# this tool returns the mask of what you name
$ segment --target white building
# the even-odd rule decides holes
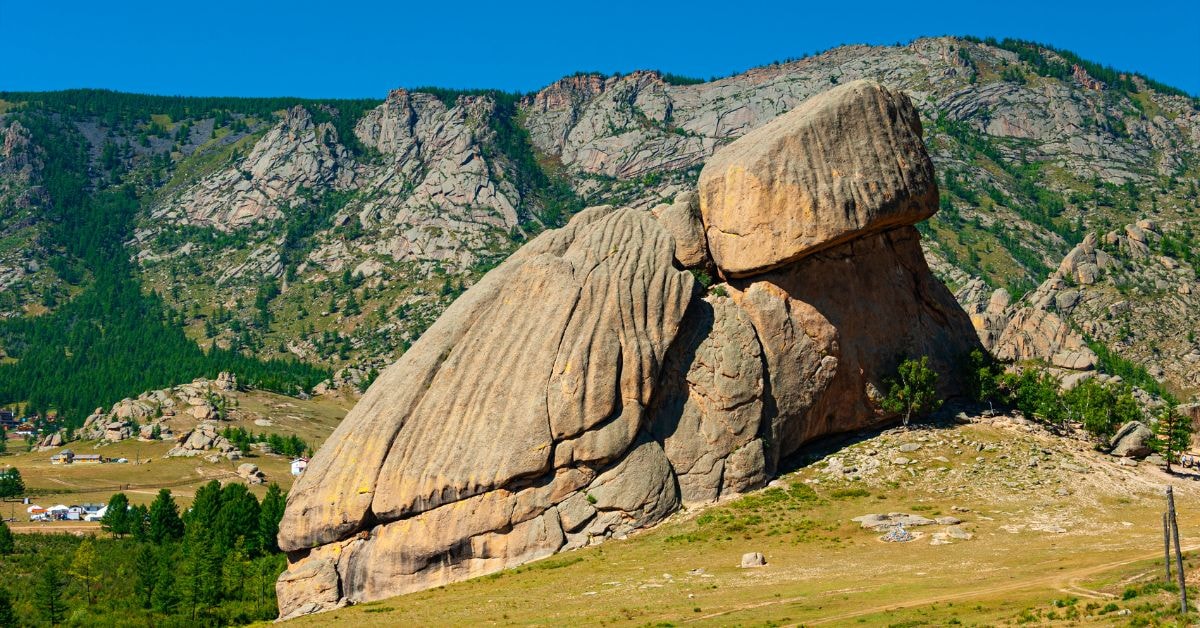
[[[298,476],[302,474],[307,467],[309,459],[301,457],[293,460],[291,464],[291,474],[294,476]]]

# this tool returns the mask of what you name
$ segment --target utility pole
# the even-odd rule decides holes
[[[1177,576],[1180,593],[1181,612],[1186,615],[1188,611],[1185,576],[1183,569],[1182,554],[1180,544],[1175,505],[1173,495],[1173,487],[1167,486],[1167,492],[1168,510],[1172,531],[1173,540],[1175,547],[1175,552]]]
[[[1165,510],[1162,514],[1162,525],[1164,548],[1165,582],[1168,584],[1172,581],[1171,572],[1171,559],[1170,546],[1171,529],[1169,515]]]

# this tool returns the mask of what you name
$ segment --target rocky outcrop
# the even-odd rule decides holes
[[[176,438],[177,445],[166,453],[166,457],[189,457],[218,454],[232,460],[239,459],[246,452],[241,452],[237,447],[221,434],[216,424],[211,422],[202,422],[194,429],[182,433]]]
[[[944,395],[960,389],[960,362],[975,345],[971,323],[947,289],[931,275],[920,250],[918,233],[911,227],[901,227],[822,251],[786,267],[755,277],[731,282],[731,294],[752,321],[763,348],[774,414],[768,432],[774,458],[788,455],[809,440],[826,434],[868,427],[890,418],[878,408],[887,387],[885,382],[904,356],[930,356],[931,366],[941,374],[939,385]]]
[[[991,292],[981,280],[973,280],[963,287],[956,296],[968,313],[982,344],[998,359],[1009,362],[1037,361],[1053,368],[1084,372],[1094,370],[1098,359],[1079,332],[1070,325],[1064,316],[1079,299],[1079,292],[1068,289],[1060,275],[1053,275],[1041,286],[1014,304],[1006,289],[1001,288]]]
[[[760,486],[775,472],[777,462],[813,438],[893,420],[878,404],[885,378],[901,355],[930,355],[948,393],[956,383],[950,365],[977,344],[967,317],[929,272],[911,222],[934,211],[935,190],[886,177],[873,192],[885,207],[911,208],[857,231],[829,231],[829,240],[769,263],[774,269],[734,280],[704,295],[684,267],[708,265],[700,225],[712,234],[708,209],[685,195],[655,212],[597,206],[575,216],[565,228],[540,234],[459,298],[404,356],[380,376],[321,449],[292,489],[278,539],[291,564],[277,584],[282,617],[414,591],[487,573],[653,525],[686,503],[707,502]],[[861,173],[880,172],[893,153],[859,146],[853,138],[913,133],[921,164],[919,131],[902,115],[856,118],[865,130],[822,135],[838,159],[861,164]],[[770,179],[762,197],[741,197],[741,211],[791,222],[806,219],[782,205],[759,206],[786,197],[792,181]],[[865,83],[836,91],[832,99],[855,111],[885,94],[888,104],[906,100]],[[728,246],[717,263],[722,270],[760,268],[761,250]],[[777,126],[782,145],[796,151],[810,127]],[[721,169],[735,170],[759,161],[718,158]],[[837,204],[815,206],[817,212],[841,212]],[[804,162],[790,153],[785,163]]]
[[[174,439],[172,426],[186,435],[198,424],[221,420],[226,407],[230,402],[226,395],[238,389],[237,377],[230,372],[221,372],[215,380],[199,379],[170,388],[148,391],[135,398],[126,398],[116,403],[108,410],[97,408],[87,417],[78,432],[78,437],[85,440],[100,440],[114,442],[136,437],[146,440],[158,438]],[[196,453],[175,455],[195,455],[212,447],[193,448]],[[181,441],[182,451],[190,449]]]
[[[41,452],[48,451],[62,446],[68,441],[63,431],[56,431],[51,433],[46,434],[39,438],[34,447],[36,451]]]
[[[700,205],[711,255],[723,274],[738,277],[767,270],[847,241],[898,226],[914,224],[932,215],[937,205],[937,190],[932,165],[922,143],[920,118],[907,96],[869,81],[856,81],[811,98],[802,105],[755,130],[718,152],[706,164],[699,179]]]
[[[295,106],[287,111],[280,123],[266,132],[238,167],[218,171],[187,189],[175,200],[158,208],[155,217],[176,217],[179,209],[185,215],[177,217],[191,223],[228,231],[281,216],[285,205],[296,202],[303,190],[318,188],[347,188],[354,180],[355,171],[352,157],[341,143],[332,122],[316,122],[310,112],[302,106]]]

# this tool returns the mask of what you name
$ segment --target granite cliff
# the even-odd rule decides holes
[[[937,186],[915,109],[907,96],[872,82],[858,80],[817,96],[717,153],[700,176],[698,190],[652,212],[601,205],[579,212],[565,227],[545,232],[522,247],[454,302],[411,349],[380,376],[315,457],[290,494],[279,538],[291,564],[276,586],[283,617],[415,591],[495,571],[654,525],[685,504],[709,502],[765,484],[782,459],[817,437],[894,421],[879,405],[885,380],[903,355],[929,355],[945,395],[959,389],[955,366],[978,342],[968,317],[925,264],[914,224],[936,212]],[[688,270],[711,268],[729,280],[705,291]],[[713,246],[713,233],[733,233],[743,235]]]

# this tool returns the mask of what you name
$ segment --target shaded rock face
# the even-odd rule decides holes
[[[713,220],[693,194],[681,194],[674,204],[648,211],[594,207],[577,214],[564,228],[537,236],[458,299],[403,357],[381,375],[317,454],[291,491],[278,538],[291,563],[277,584],[282,617],[415,591],[495,571],[654,525],[687,503],[706,503],[762,486],[773,474],[780,459],[816,437],[893,420],[877,406],[884,380],[903,355],[930,355],[948,393],[954,389],[953,363],[977,344],[969,319],[927,269],[912,222],[935,210],[936,192],[885,177],[859,183],[906,212],[899,226],[864,225],[829,233],[829,242],[779,257],[772,270],[737,279],[705,296],[686,269],[714,267],[704,235]],[[830,151],[875,173],[892,154],[837,144],[855,137],[912,133],[920,147],[919,130],[901,115],[862,118],[869,129],[826,136]],[[775,187],[731,210],[764,215],[781,210],[780,222],[805,220],[804,215],[759,205],[784,196],[792,183],[773,181]],[[721,269],[758,267],[761,250],[733,247],[716,263]],[[838,91],[849,99],[886,93],[884,106],[903,98],[866,84]],[[720,168],[737,169],[739,160],[723,157]],[[842,212],[844,206],[817,205],[817,212]],[[386,145],[388,134],[379,130],[371,137]]]
[[[912,227],[903,227],[848,242],[767,274],[731,283],[733,297],[752,320],[763,349],[768,375],[769,441],[775,445],[771,452],[773,461],[792,453],[803,444],[825,434],[868,427],[888,418],[877,406],[887,387],[885,382],[904,356],[929,356],[944,395],[960,389],[958,364],[976,345],[972,325],[950,292],[931,275],[920,249],[918,232]]]

